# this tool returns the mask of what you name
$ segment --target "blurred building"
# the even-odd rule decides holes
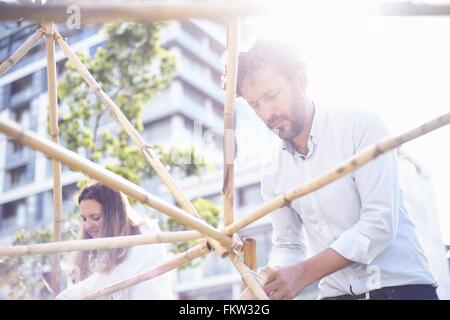
[[[150,143],[178,146],[194,145],[216,167],[215,171],[205,174],[201,178],[191,177],[178,182],[190,198],[205,197],[221,206],[223,117],[224,92],[220,89],[220,77],[224,66],[220,59],[225,51],[226,28],[224,24],[203,20],[191,20],[183,22],[173,22],[163,31],[162,38],[165,47],[175,54],[179,68],[175,79],[165,90],[156,96],[146,108],[143,116],[144,128],[143,137]],[[9,139],[2,134],[0,140],[0,241],[2,245],[10,243],[16,231],[22,228],[39,228],[53,221],[51,161],[47,157]],[[46,130],[48,97],[44,41],[41,41],[15,66],[0,78],[0,117],[14,120],[26,128],[37,132],[42,136],[48,136]],[[245,106],[238,102],[236,106],[236,124],[237,154],[235,174],[235,220],[261,204],[259,177],[260,163],[266,156],[273,139]],[[233,299],[238,297],[241,291],[241,280],[228,260],[212,253],[196,268],[172,272],[174,288],[179,299]],[[405,169],[405,177],[414,183],[405,184],[407,197],[413,204],[411,208],[417,224],[420,237],[429,256],[433,271],[439,279],[449,279],[448,262],[446,268],[442,265],[445,249],[438,235],[437,213],[433,203],[431,183],[413,170]],[[105,39],[96,26],[78,30],[67,30],[62,24],[58,30],[67,37],[72,49],[86,53],[92,57],[97,49],[105,43]],[[0,24],[0,60],[5,58],[22,44],[36,29],[32,24]],[[270,220],[266,217],[240,231],[240,237],[253,237],[257,242],[257,265],[262,268],[267,262],[271,244],[271,229]],[[83,175],[63,168],[63,214],[74,209],[73,195],[76,190],[76,183]],[[166,189],[156,180],[143,182],[143,186],[149,191],[169,201],[173,201]],[[57,49],[56,57],[59,77],[63,74],[65,61],[62,53]],[[302,294],[302,298],[315,299],[317,292],[315,284]]]

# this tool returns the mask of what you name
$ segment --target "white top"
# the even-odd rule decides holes
[[[392,151],[378,157],[361,168],[314,192],[293,201],[290,207],[284,207],[275,211],[271,215],[273,230],[270,265],[275,266],[287,265],[305,259],[306,251],[305,239],[308,244],[308,253],[314,255],[330,247],[347,259],[356,263],[319,281],[320,298],[349,294],[359,294],[382,287],[412,284],[430,284],[437,285],[429,270],[427,260],[416,235],[415,227],[405,207],[403,195],[399,187],[398,174],[397,151]],[[316,106],[313,122],[308,144],[309,152],[305,157],[297,152],[289,142],[281,142],[268,165],[263,168],[261,182],[262,198],[266,201],[322,174],[366,147],[378,141],[387,134],[386,128],[378,116],[368,111],[341,109],[323,109]]]
[[[55,299],[70,299],[75,300],[80,299],[91,293],[137,274],[147,271],[166,260],[166,250],[164,244],[149,244],[147,245],[131,246],[126,259],[114,267],[109,273],[105,272],[96,272],[85,279],[69,287],[58,295]],[[152,300],[169,299],[173,299],[171,284],[167,274],[164,274],[151,280],[145,281],[106,297],[108,299]],[[152,234],[161,232],[155,220],[145,219],[138,226],[141,234]]]

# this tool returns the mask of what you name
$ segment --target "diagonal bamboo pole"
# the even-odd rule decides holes
[[[306,182],[279,196],[267,202],[257,209],[253,211],[240,220],[225,228],[225,234],[233,234],[257,220],[263,217],[271,212],[288,204],[294,200],[300,197],[315,191],[357,169],[386,152],[398,147],[403,144],[426,134],[450,123],[450,112],[425,123],[413,129],[392,137],[385,138],[378,142],[367,147],[363,150],[318,177]]]
[[[266,284],[268,280],[270,275],[273,271],[270,267],[264,267],[258,274],[257,281],[261,284],[259,285],[264,286]],[[256,298],[255,296],[249,288],[245,288],[245,290],[243,291],[239,297],[239,300],[255,300]]]
[[[256,14],[263,12],[263,8],[249,1],[240,1],[236,4],[226,3],[201,3],[167,4],[151,2],[143,3],[136,2],[131,4],[126,3],[96,2],[80,2],[76,3],[80,17],[81,23],[85,24],[92,23],[103,23],[115,21],[146,21],[169,20],[180,20],[192,18],[216,18],[220,19],[232,16]],[[40,21],[45,20],[51,20],[57,23],[67,21],[75,11],[69,11],[66,3],[40,6],[30,5],[21,5],[6,3],[0,3],[0,20],[15,20],[24,18],[28,20]]]
[[[142,188],[104,168],[63,147],[37,135],[33,131],[24,130],[18,124],[13,121],[5,119],[0,119],[0,131],[6,134],[17,141],[56,159],[71,168],[82,172],[88,176],[117,190],[171,217],[177,221],[199,231],[203,234],[220,242],[226,246],[231,246],[233,243],[232,239],[203,221],[168,203],[148,193]]]
[[[111,112],[118,122],[122,126],[133,141],[141,150],[146,160],[155,171],[183,209],[194,216],[200,218],[200,216],[195,208],[186,195],[177,184],[164,166],[160,161],[157,155],[145,141],[143,138],[110,97],[105,93],[92,75],[63,39],[60,34],[56,32],[56,39],[59,45],[69,60],[71,61],[104,106]],[[228,250],[222,246],[219,242],[212,239],[207,239],[218,253],[223,257],[228,254]]]
[[[150,244],[162,243],[166,243],[195,240],[205,238],[199,231],[192,231],[166,232],[162,232],[154,234],[144,235],[138,235],[92,239],[56,242],[32,245],[12,246],[0,246],[0,256],[17,256],[41,254],[75,251],[84,251],[91,250],[110,249]]]
[[[28,39],[13,53],[0,64],[0,75],[1,75],[7,71],[17,63],[35,44],[42,38],[43,34],[42,30],[39,29]]]
[[[226,95],[224,111],[224,176],[222,192],[224,196],[224,222],[225,226],[229,225],[233,222],[234,210],[234,193],[235,189],[234,184],[234,169],[235,147],[234,120],[234,103],[236,90],[237,74],[237,35],[238,23],[236,18],[231,18],[228,23],[227,38],[227,56],[228,60],[226,74]]]
[[[57,82],[55,54],[55,42],[53,37],[55,29],[53,22],[46,22],[44,24],[47,59],[47,72],[48,88],[49,110],[49,123],[51,140],[58,144],[59,140],[58,115],[57,88]],[[61,241],[62,217],[62,196],[61,173],[61,163],[53,158],[52,163],[53,182],[54,186],[53,191],[54,218],[53,237],[53,242]],[[60,259],[59,255],[54,255],[52,258],[52,282],[51,284],[54,292],[60,292],[60,287],[59,283],[61,276]]]
[[[148,271],[135,275],[129,278],[97,291],[82,298],[84,300],[91,300],[99,298],[105,295],[111,294],[115,292],[135,285],[144,281],[147,281],[170,271],[181,266],[194,259],[205,255],[210,252],[209,248],[206,242],[204,242],[193,247],[182,253],[178,254]]]
[[[238,256],[234,251],[230,253],[230,259],[238,272],[241,276],[243,281],[256,298],[260,300],[267,300],[269,299],[263,289],[261,285],[256,279],[252,271],[244,264],[239,256]]]

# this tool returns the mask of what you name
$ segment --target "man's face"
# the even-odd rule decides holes
[[[284,76],[270,67],[263,67],[244,78],[241,87],[242,96],[249,104],[260,119],[265,123],[267,127],[276,132],[283,140],[290,140],[299,135],[303,128],[305,108],[304,96],[300,84],[295,80],[290,81]]]

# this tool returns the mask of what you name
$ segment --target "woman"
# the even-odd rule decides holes
[[[165,259],[165,248],[163,244],[151,244],[138,246],[105,250],[83,251],[76,254],[75,261],[76,274],[74,279],[77,283],[69,287],[58,295],[55,299],[79,299],[91,293],[141,272],[148,270]],[[121,193],[99,183],[84,188],[78,199],[82,221],[82,239],[87,239],[157,233],[161,231],[154,220],[146,219],[138,219],[133,216],[126,199]],[[156,278],[116,292],[100,299],[172,299],[172,292],[170,282],[166,274]]]

